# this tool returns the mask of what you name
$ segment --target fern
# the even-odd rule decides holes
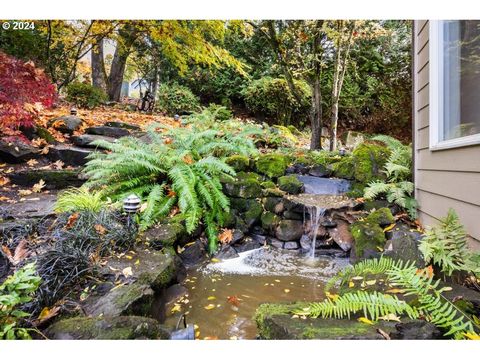
[[[368,200],[372,200],[383,194],[390,203],[396,204],[405,209],[411,218],[415,219],[417,214],[416,209],[418,204],[412,196],[414,191],[414,185],[411,181],[412,169],[412,151],[411,146],[404,145],[399,141],[389,136],[383,135],[377,135],[371,139],[385,143],[391,151],[389,158],[386,163],[383,172],[388,176],[385,182],[377,180],[368,184],[364,191],[364,198]]]
[[[458,309],[441,294],[444,289],[438,289],[440,280],[434,281],[432,276],[430,276],[426,270],[419,271],[414,267],[405,267],[403,268],[394,266],[386,272],[392,284],[405,289],[405,296],[414,295],[419,303],[417,307],[418,311],[430,322],[441,328],[447,329],[446,336],[451,335],[457,339],[465,338],[465,332],[474,333],[474,327],[472,323],[462,315],[460,315]]]
[[[323,302],[311,303],[306,308],[294,310],[294,314],[313,317],[330,318],[350,318],[352,314],[356,314],[361,311],[365,317],[375,321],[384,316],[392,314],[399,315],[405,314],[411,318],[417,318],[418,314],[417,310],[409,305],[404,301],[393,295],[384,294],[377,292],[357,291],[335,296],[334,299],[327,298]]]
[[[420,242],[419,248],[423,255],[427,263],[432,262],[440,267],[442,271],[450,275],[455,271],[466,270],[464,271],[476,270],[470,264],[469,259],[471,255],[467,246],[467,234],[458,217],[453,209],[449,209],[447,217],[440,220],[440,224],[428,230]]]
[[[140,217],[140,225],[143,230],[169,214],[175,204],[179,208],[186,225],[187,231],[191,233],[203,222],[206,234],[209,239],[211,252],[215,249],[218,228],[223,222],[222,212],[229,212],[229,200],[223,193],[220,178],[232,178],[236,172],[222,160],[226,157],[235,154],[249,155],[257,152],[252,139],[244,137],[242,128],[235,130],[232,122],[226,120],[222,125],[224,129],[232,127],[231,131],[220,131],[216,125],[209,129],[200,124],[193,124],[189,127],[175,127],[159,124],[152,124],[147,135],[151,142],[147,144],[137,139],[129,137],[123,138],[114,144],[100,143],[110,152],[106,153],[92,153],[84,171],[89,178],[87,185],[91,189],[101,188],[103,196],[110,196],[118,201],[133,192],[147,201],[147,205]]]

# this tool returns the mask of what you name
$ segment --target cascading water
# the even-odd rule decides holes
[[[311,247],[310,254],[309,254],[311,258],[315,258],[316,240],[320,223],[320,219],[324,216],[326,209],[324,208],[319,207],[315,206],[308,207],[308,209],[310,217],[310,221],[313,232],[312,244]]]

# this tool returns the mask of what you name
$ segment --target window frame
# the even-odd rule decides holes
[[[444,58],[443,43],[444,37],[442,20],[431,20],[429,23],[429,149],[433,151],[476,145],[480,144],[480,133],[447,140],[441,140],[440,134],[443,134],[444,120]]]

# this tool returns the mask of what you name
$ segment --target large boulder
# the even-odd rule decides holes
[[[319,164],[314,166],[309,170],[308,174],[312,176],[319,177],[327,177],[331,175],[332,171],[325,166],[321,164]]]
[[[77,116],[71,115],[67,115],[58,117],[49,120],[48,125],[63,133],[72,134],[81,128],[83,124],[83,120]]]
[[[275,235],[277,239],[284,241],[295,241],[300,239],[303,234],[303,225],[302,221],[294,220],[289,220],[283,219],[285,220],[280,220],[278,224],[275,229]]]
[[[379,257],[384,247],[386,241],[384,231],[378,224],[367,221],[358,221],[350,226],[350,231],[354,239],[353,251],[351,253],[351,262],[356,262],[368,258],[372,258]]]
[[[85,131],[87,134],[98,135],[114,138],[119,138],[130,135],[130,132],[126,129],[117,127],[103,126],[96,126],[88,128]]]
[[[260,173],[272,178],[277,178],[284,175],[289,163],[288,159],[285,155],[281,154],[268,154],[264,155],[260,155],[256,162],[256,170]]]
[[[375,223],[382,227],[385,227],[394,223],[395,219],[392,214],[389,208],[384,207],[377,210],[372,211],[367,217],[366,220],[370,222]]]
[[[272,212],[266,212],[262,213],[261,218],[261,225],[264,230],[270,233],[274,233],[274,230],[278,224],[280,222],[281,218]]]
[[[9,163],[19,163],[24,162],[37,157],[39,150],[30,144],[23,140],[18,137],[9,137],[7,138],[0,138],[0,160]]]
[[[155,248],[161,248],[165,247],[172,246],[176,243],[182,242],[187,235],[186,229],[181,223],[177,222],[169,222],[171,223],[158,224],[152,227],[144,232],[141,237],[142,240],[148,243]]]
[[[357,181],[365,184],[372,181],[385,178],[383,171],[384,166],[390,154],[390,150],[386,147],[376,143],[364,142],[355,148],[353,152],[354,176]]]
[[[347,156],[342,159],[341,160],[330,165],[331,168],[335,177],[351,180],[355,178],[355,166],[353,158],[351,156]]]
[[[278,179],[278,186],[280,190],[284,191],[289,194],[297,194],[303,191],[304,187],[304,184],[294,175],[287,175],[279,178]]]
[[[337,226],[328,230],[328,233],[333,240],[343,251],[347,251],[351,249],[354,239],[349,229],[349,223],[345,221],[341,220],[337,220]]]
[[[104,340],[119,340],[142,339],[170,339],[170,332],[160,325],[157,320],[151,318],[136,316],[119,316],[117,317],[76,317],[64,319],[54,323],[46,330],[46,334],[49,339],[66,340],[85,340],[89,339]]]
[[[199,264],[207,259],[207,254],[205,245],[202,241],[198,240],[193,243],[187,246],[186,245],[184,249],[179,255],[182,260],[183,264],[188,267],[192,267]]]
[[[120,128],[137,131],[141,130],[142,129],[138,126],[133,124],[129,124],[124,122],[118,121],[109,121],[104,124],[104,126],[119,128]]]
[[[422,268],[426,265],[422,254],[419,249],[419,243],[423,235],[419,232],[408,227],[408,226],[402,224],[395,226],[395,228],[386,233],[388,240],[385,245],[384,255],[391,257],[398,260],[402,260],[405,262],[411,262],[413,261],[418,268]]]

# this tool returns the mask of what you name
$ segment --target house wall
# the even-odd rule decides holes
[[[429,23],[425,20],[416,20],[413,27],[414,49],[414,131],[415,195],[419,204],[419,218],[423,225],[432,225],[440,218],[445,217],[449,208],[453,208],[466,228],[471,238],[470,245],[474,250],[480,250],[480,145],[443,150],[430,151],[429,146]]]

